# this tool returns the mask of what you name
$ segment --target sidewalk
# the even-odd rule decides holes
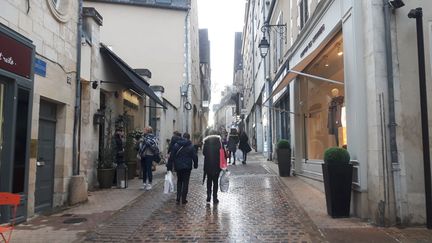
[[[122,211],[121,209],[137,200],[136,199],[147,192],[139,189],[142,184],[142,179],[136,178],[130,181],[127,189],[116,189],[116,188],[100,190],[89,192],[88,201],[89,202],[74,206],[60,212],[47,215],[39,215],[33,218],[28,221],[17,226],[13,233],[12,242],[57,243],[73,242],[81,238],[83,234],[89,230],[96,228],[100,224],[108,220],[115,214]],[[165,165],[159,165],[153,175],[153,182],[154,186],[163,183],[164,176],[166,171]]]
[[[320,232],[328,242],[363,242],[367,243],[374,242],[432,242],[432,230],[429,230],[424,227],[412,227],[403,229],[394,227],[385,228],[375,226],[356,217],[334,219],[327,215],[324,187],[322,183],[298,176],[293,176],[289,177],[279,177],[288,190],[292,193],[298,202],[303,208]],[[278,174],[278,165],[273,162],[269,162],[260,154],[253,154],[249,156],[251,160],[257,159],[263,161],[264,166],[270,169],[273,173]]]

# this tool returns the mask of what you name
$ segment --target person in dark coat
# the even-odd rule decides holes
[[[124,145],[124,133],[122,129],[123,128],[117,128],[114,137],[114,139],[116,147],[116,161],[114,161],[118,164],[120,164],[124,163],[124,156],[125,152]]]
[[[243,154],[243,159],[242,163],[245,164],[246,164],[247,157],[247,153],[251,151],[252,150],[250,146],[248,141],[248,137],[246,133],[243,130],[240,134],[239,141],[239,149],[242,150]]]
[[[205,202],[210,203],[212,194],[213,196],[213,203],[215,204],[219,203],[218,196],[217,197],[218,189],[218,181],[221,170],[220,167],[220,160],[219,153],[221,146],[221,138],[216,131],[211,131],[209,136],[204,139],[203,149],[204,161],[204,178],[207,177],[207,198]]]
[[[228,140],[227,149],[228,147],[228,163],[232,162],[231,161],[231,155],[233,158],[233,163],[231,164],[235,165],[236,159],[235,155],[239,141],[239,137],[236,129],[234,128],[232,128],[229,135]]]
[[[170,142],[168,149],[168,154],[170,154],[171,153],[173,148],[177,141],[181,139],[182,137],[181,133],[177,131],[174,131],[172,136]]]
[[[167,169],[172,172],[173,166],[177,173],[177,194],[176,203],[179,204],[181,199],[182,204],[188,203],[187,198],[189,182],[190,177],[193,163],[193,168],[198,169],[198,158],[195,149],[190,140],[190,134],[184,133],[182,138],[178,139],[175,145],[173,146],[170,158],[167,164]]]

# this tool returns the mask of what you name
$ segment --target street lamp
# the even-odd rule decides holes
[[[285,40],[286,44],[286,28],[287,28],[286,24],[282,24],[270,25],[266,20],[260,30],[263,32],[263,37],[260,42],[258,46],[261,56],[264,60],[264,75],[265,79],[268,83],[267,88],[268,86],[268,96],[270,97],[272,90],[272,83],[271,79],[266,77],[270,77],[270,68],[266,69],[266,57],[269,51],[270,43],[266,37],[266,32],[270,39],[270,28],[274,28],[275,31],[281,35],[280,38]],[[267,160],[270,161],[272,160],[272,130],[272,100],[268,98],[268,122],[269,120],[268,127],[269,130],[268,135],[268,156]]]
[[[428,229],[432,229],[432,207],[431,209],[432,201],[431,174],[430,150],[429,147],[429,134],[428,117],[426,76],[424,43],[423,22],[423,13],[422,8],[411,9],[407,17],[411,19],[416,19],[417,37],[417,43],[419,78],[420,104],[421,116],[422,135],[423,151],[424,173],[425,190],[426,210],[426,221]]]
[[[286,41],[286,24],[269,25],[266,21],[262,27],[261,26],[261,31],[262,31],[264,35],[259,44],[258,47],[260,50],[261,57],[264,58],[267,56],[270,45],[270,44],[265,35],[265,34],[270,32],[268,31],[273,27],[276,32],[281,34],[283,39]]]
[[[261,40],[258,46],[260,50],[260,54],[262,58],[265,58],[267,56],[270,45],[265,36],[261,39]]]

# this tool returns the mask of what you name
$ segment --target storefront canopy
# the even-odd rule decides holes
[[[151,99],[162,106],[164,109],[168,109],[164,104],[153,91],[149,86],[149,83],[142,77],[138,74],[127,64],[104,44],[101,44],[101,53],[104,53],[112,63],[115,66],[123,73],[128,80],[125,80],[126,85],[133,90],[139,94],[148,96]]]

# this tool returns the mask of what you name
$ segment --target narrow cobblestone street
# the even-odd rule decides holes
[[[189,202],[185,205],[176,205],[174,194],[166,195],[162,194],[163,186],[160,182],[152,191],[144,194],[129,207],[125,208],[107,223],[98,227],[95,231],[89,233],[81,240],[90,241],[108,241],[119,242],[123,241],[144,242],[164,242],[168,241],[179,242],[219,242],[223,241],[236,242],[315,242],[319,240],[309,219],[284,190],[277,176],[272,173],[257,161],[251,161],[244,165],[230,166],[230,189],[228,193],[219,193],[220,204],[207,205],[205,201],[205,187],[202,183],[202,167],[193,171],[190,183]]]
[[[175,205],[175,194],[163,194],[163,177],[167,169],[161,164],[155,173],[153,190],[149,191],[139,190],[141,182],[137,179],[131,180],[128,189],[110,189],[91,192],[87,203],[48,215],[40,215],[23,224],[18,225],[12,240],[19,243],[108,242],[300,242],[363,242],[367,243],[374,242],[432,242],[432,233],[424,228],[411,228],[405,229],[376,227],[355,217],[338,219],[334,219],[328,216],[325,210],[325,198],[318,185],[313,187],[297,176],[287,177],[279,177],[276,172],[278,166],[272,162],[267,162],[261,154],[252,153],[246,165],[239,164],[230,167],[230,188],[228,193],[219,193],[220,203],[207,205],[205,201],[205,187],[202,183],[202,157],[200,157],[200,167],[192,172],[187,205]]]

